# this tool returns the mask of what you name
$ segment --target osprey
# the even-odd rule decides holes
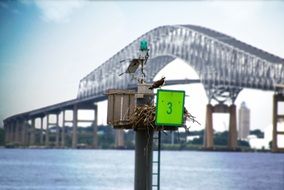
[[[149,89],[153,89],[161,87],[163,84],[164,86],[165,81],[165,77],[163,77],[159,80],[154,82],[150,88],[149,86]]]

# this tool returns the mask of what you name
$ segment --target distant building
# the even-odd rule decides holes
[[[247,109],[245,102],[242,102],[239,111],[239,118],[238,125],[239,123],[238,130],[238,139],[247,139],[247,138],[250,133],[250,111],[248,107]]]

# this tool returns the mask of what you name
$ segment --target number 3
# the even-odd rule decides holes
[[[167,103],[168,107],[167,114],[171,114],[172,112],[172,102],[169,102]]]

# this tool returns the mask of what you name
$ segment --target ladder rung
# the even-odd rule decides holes
[[[154,157],[154,153],[153,153],[153,157],[152,162],[154,164],[156,164],[155,169],[157,166],[157,171],[153,172],[152,175],[155,178],[157,178],[157,182],[156,183],[158,184],[152,184],[152,187],[155,187],[156,189],[160,189],[160,176],[159,178],[160,174],[159,172],[160,168],[160,151],[161,145],[160,147],[161,140],[161,136],[160,131],[158,135],[153,137],[153,147],[157,146],[157,148],[155,149],[153,148],[153,151],[153,152],[157,152],[156,153]]]

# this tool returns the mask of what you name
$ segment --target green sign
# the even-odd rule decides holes
[[[142,40],[141,42],[140,40],[140,50],[143,51],[147,51],[148,49],[148,42],[146,40]]]
[[[183,124],[184,106],[184,101],[185,93],[184,91],[168,90],[158,90],[157,92],[157,96],[156,117],[156,125],[175,126],[180,126]]]

